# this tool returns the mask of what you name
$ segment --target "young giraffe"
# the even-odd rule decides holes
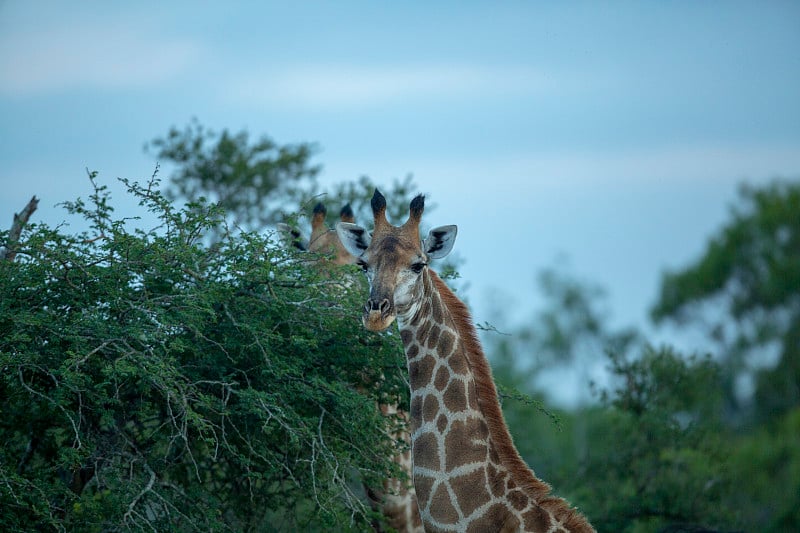
[[[313,210],[312,221],[311,220],[312,230],[308,245],[308,251],[311,252],[325,254],[331,254],[330,262],[335,265],[355,264],[355,258],[344,248],[335,231],[336,230],[329,229],[325,223],[325,218],[327,211],[322,203],[317,203]],[[340,210],[340,220],[344,222],[353,223],[354,219],[353,211],[348,203]]]
[[[491,372],[466,307],[428,266],[428,261],[446,256],[453,247],[457,226],[444,226],[431,230],[427,238],[420,243],[419,224],[424,208],[424,197],[418,196],[411,202],[409,219],[399,228],[386,221],[386,199],[376,190],[372,199],[374,230],[372,237],[363,227],[340,221],[337,231],[342,242],[366,273],[370,283],[370,293],[362,319],[366,329],[384,331],[397,318],[407,358],[411,392],[411,417],[413,478],[425,531],[494,532],[524,531],[542,533],[594,531],[586,519],[564,500],[549,494],[550,486],[535,476],[518,454],[503,418]]]
[[[366,487],[367,494],[373,509],[383,514],[388,525],[399,533],[420,533],[424,532],[417,504],[417,498],[413,487],[408,487],[408,482],[393,478],[384,480],[382,491]],[[335,230],[329,229],[325,223],[326,209],[322,203],[317,203],[314,208],[311,222],[312,232],[308,243],[302,242],[300,233],[286,225],[279,228],[290,237],[294,245],[302,250],[323,254],[328,254],[330,258],[322,259],[324,263],[338,265],[354,264],[357,260],[343,246]],[[379,409],[384,416],[396,415],[400,417],[403,427],[408,428],[409,414],[394,404],[379,404]],[[411,478],[411,460],[410,451],[406,450],[395,455],[392,459]],[[350,205],[346,204],[340,211],[340,221],[350,223],[354,223],[354,215]],[[396,439],[409,444],[410,438],[407,429],[403,429],[392,435]],[[376,531],[382,531],[380,525],[376,523],[372,525]]]
[[[355,264],[355,259],[342,245],[335,231],[328,228],[325,224],[326,208],[322,203],[317,203],[313,210],[311,225],[312,229],[309,241],[305,242],[300,231],[284,223],[279,223],[277,227],[280,233],[295,247],[303,251],[330,255],[330,258],[321,259],[321,263],[330,263],[337,265]],[[340,221],[354,223],[354,216],[350,205],[346,204],[340,211]]]

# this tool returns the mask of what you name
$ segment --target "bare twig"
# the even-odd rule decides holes
[[[16,254],[15,246],[19,240],[23,228],[27,223],[30,217],[38,206],[39,200],[34,195],[20,213],[14,213],[13,223],[9,232],[7,241],[4,248],[0,250],[0,260],[14,261]]]
[[[155,483],[157,477],[155,473],[146,462],[143,461],[144,468],[146,469],[150,476],[145,486],[133,499],[130,503],[126,512],[123,516],[123,520],[126,524],[135,515],[140,515],[135,509],[138,504],[147,494],[151,492]],[[146,524],[149,521],[145,520]]]
[[[107,238],[103,232],[102,231],[99,235],[93,238],[83,240],[83,241],[80,242],[84,244],[89,244],[98,241],[98,240]]]

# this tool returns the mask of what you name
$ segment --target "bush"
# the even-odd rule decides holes
[[[361,497],[357,479],[373,484],[398,471],[388,459],[394,446],[385,429],[392,421],[380,417],[375,401],[406,401],[403,353],[396,336],[367,333],[357,320],[364,288],[348,271],[321,271],[304,263],[263,234],[225,232],[213,245],[203,244],[206,230],[224,225],[224,213],[201,200],[179,210],[158,193],[155,177],[146,186],[125,182],[129,190],[161,223],[151,230],[131,229],[125,221],[114,218],[108,194],[91,175],[94,191],[88,203],[80,200],[64,204],[68,211],[91,222],[91,230],[74,236],[43,225],[31,225],[23,232],[15,262],[0,261],[0,435],[4,444],[0,454],[0,530],[299,530],[365,528],[373,517]]]

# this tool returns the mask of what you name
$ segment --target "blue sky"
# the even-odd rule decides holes
[[[23,206],[32,193],[43,199],[36,219],[56,224],[65,216],[55,203],[89,193],[84,168],[97,169],[110,184],[118,176],[145,180],[156,163],[141,150],[144,143],[195,117],[207,127],[269,135],[280,143],[307,141],[318,143],[323,184],[351,180],[365,173],[381,184],[410,173],[437,208],[427,220],[430,225],[459,224],[457,250],[465,262],[461,270],[477,320],[492,320],[491,309],[501,303],[513,321],[529,316],[538,303],[534,274],[565,253],[573,273],[607,288],[614,322],[643,324],[663,269],[680,267],[698,256],[711,233],[722,225],[739,182],[761,183],[776,176],[800,177],[800,3],[794,2],[290,2],[4,2],[0,3],[0,224]],[[121,215],[137,214],[135,207],[116,193]]]

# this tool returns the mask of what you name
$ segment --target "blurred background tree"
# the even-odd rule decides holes
[[[248,231],[262,231],[301,209],[306,209],[315,201],[322,201],[332,204],[350,204],[358,220],[366,224],[373,219],[369,202],[377,185],[367,175],[354,180],[334,184],[327,190],[322,190],[316,179],[322,166],[310,164],[317,147],[310,143],[280,145],[264,134],[257,142],[251,142],[249,133],[245,130],[232,134],[226,129],[219,133],[207,129],[195,118],[182,129],[172,126],[164,137],[158,137],[145,144],[145,151],[161,163],[167,163],[171,171],[169,182],[163,189],[165,196],[172,201],[195,202],[202,198],[220,206],[226,214],[230,225]],[[395,178],[389,187],[384,187],[382,192],[390,201],[387,207],[387,216],[392,220],[404,220],[408,213],[408,203],[419,191],[410,174],[401,179]],[[336,221],[337,208],[329,210],[331,225]],[[426,208],[429,212],[436,206],[429,203]]]
[[[726,393],[739,418],[749,413],[757,423],[781,416],[800,405],[800,182],[775,181],[764,187],[741,186],[739,193],[739,204],[731,209],[731,220],[710,240],[704,253],[695,263],[680,271],[666,274],[663,279],[660,296],[651,312],[656,322],[672,321],[682,326],[704,325],[707,337],[718,344],[717,353],[726,371]]]
[[[496,379],[550,403],[540,376],[573,360],[579,374],[600,363],[606,366],[611,380],[594,384],[596,402],[555,411],[562,431],[556,433],[538,407],[509,401],[503,407],[523,457],[562,494],[567,495],[585,511],[599,531],[663,532],[690,531],[758,531],[787,532],[800,530],[800,410],[796,403],[796,374],[791,373],[798,363],[796,334],[800,285],[797,280],[800,225],[799,183],[780,180],[761,187],[743,186],[730,219],[713,239],[700,262],[680,274],[666,274],[654,315],[659,321],[669,317],[688,330],[702,324],[712,342],[706,356],[681,354],[667,346],[653,349],[633,328],[610,329],[600,287],[576,279],[562,264],[539,275],[539,291],[544,297],[544,306],[510,335],[488,335]],[[753,372],[756,386],[747,409],[732,410],[738,374]],[[766,354],[778,354],[771,367],[762,365]],[[763,361],[758,370],[748,360]]]
[[[643,345],[640,334],[632,328],[611,329],[602,290],[594,284],[576,279],[562,264],[545,270],[538,277],[539,291],[544,295],[544,307],[510,335],[489,337],[496,378],[549,403],[541,375],[571,365],[588,390],[571,405],[556,411],[560,431],[554,431],[551,423],[536,407],[520,402],[505,402],[504,410],[521,453],[534,470],[585,512],[599,531],[658,531],[673,524],[716,525],[727,523],[719,505],[724,483],[720,458],[718,402],[713,393],[717,384],[716,366],[710,361],[685,358],[667,348],[656,350]],[[608,368],[602,385],[591,381],[601,376],[600,366]]]
[[[174,201],[195,202],[202,198],[219,205],[225,212],[230,225],[248,231],[259,231],[280,220],[280,209],[299,202],[313,192],[320,167],[310,163],[316,149],[312,144],[280,145],[265,135],[255,142],[250,142],[250,135],[244,130],[232,135],[226,128],[220,134],[205,128],[194,118],[183,130],[173,126],[164,137],[155,138],[145,145],[145,151],[174,168],[164,192],[167,198]]]

